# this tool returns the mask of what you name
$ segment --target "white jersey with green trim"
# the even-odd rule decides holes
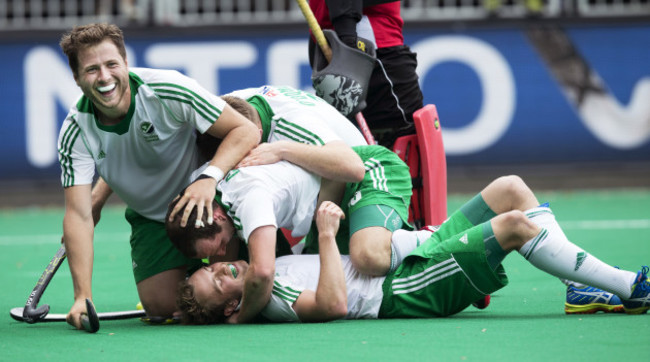
[[[273,164],[247,167],[240,168],[230,171],[223,180],[218,183],[217,189],[221,196],[221,203],[233,221],[239,237],[247,243],[251,233],[257,228],[270,225],[291,230],[294,237],[306,235],[311,225],[320,188],[320,177],[305,170],[287,161],[281,161]]]
[[[270,300],[261,313],[266,318],[275,322],[296,322],[300,321],[292,306],[303,291],[308,290],[316,291],[320,270],[320,262],[319,255],[289,255],[276,258],[275,277]],[[345,277],[347,292],[347,302],[348,312],[344,319],[372,319],[377,318],[383,297],[382,285],[386,277],[374,277],[361,274],[353,266],[348,255],[341,255],[341,259]]]
[[[313,94],[287,86],[275,86],[265,85],[257,88],[249,88],[235,91],[228,94],[242,99],[249,100],[256,96],[264,100],[270,109],[272,118],[269,132],[264,132],[267,137],[264,141],[269,142],[285,139],[306,143],[325,144],[333,140],[342,140],[350,146],[367,145],[366,141],[360,132],[350,121],[327,102]],[[314,142],[314,138],[321,140]]]
[[[168,204],[186,185],[191,174],[199,165],[198,151],[195,142],[195,130],[203,133],[217,120],[225,106],[225,102],[199,85],[196,81],[176,71],[141,68],[131,68],[129,75],[131,91],[131,106],[127,115],[120,123],[114,126],[104,126],[97,119],[92,102],[82,94],[75,105],[71,107],[59,134],[58,147],[62,173],[61,179],[64,187],[91,184],[96,170],[118,196],[130,207],[141,215],[150,219],[163,222]]]

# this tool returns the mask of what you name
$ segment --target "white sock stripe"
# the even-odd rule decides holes
[[[525,215],[529,218],[533,218],[537,216],[546,215],[548,215],[555,216],[550,208],[542,207],[544,208],[535,208],[528,210],[525,211]]]
[[[523,255],[526,259],[530,259],[529,258],[538,245],[546,238],[548,234],[548,230],[543,228],[540,232],[535,238],[530,241],[530,247],[528,251]]]

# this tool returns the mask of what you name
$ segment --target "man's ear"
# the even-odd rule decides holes
[[[224,210],[221,206],[218,205],[213,208],[213,219],[216,220],[224,221],[228,220],[228,217]]]
[[[231,316],[236,310],[237,312],[237,308],[239,305],[240,301],[236,299],[232,298],[227,301],[224,310],[224,315],[227,317]]]

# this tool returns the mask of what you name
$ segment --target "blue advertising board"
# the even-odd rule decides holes
[[[650,25],[619,26],[615,25],[590,25],[559,28],[491,28],[454,31],[437,28],[407,29],[405,40],[418,55],[418,71],[425,101],[437,106],[443,128],[445,146],[449,165],[529,164],[562,162],[649,161],[650,154]],[[58,131],[67,111],[80,92],[56,41],[49,43],[17,42],[0,44],[0,103],[2,107],[0,142],[0,178],[57,177],[59,173],[56,146]],[[217,36],[173,37],[154,34],[127,38],[129,66],[176,69],[196,79],[209,90],[221,94],[237,89],[265,84],[287,85],[311,91],[306,35],[296,31],[270,34],[221,34]]]

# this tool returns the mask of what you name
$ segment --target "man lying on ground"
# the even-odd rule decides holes
[[[554,276],[593,286],[619,297],[627,314],[645,314],[650,307],[650,285],[647,265],[636,273],[609,266],[569,241],[561,229],[548,205],[540,205],[534,194],[518,176],[506,176],[494,181],[456,212],[421,245],[405,258],[399,267],[384,277],[373,277],[360,274],[352,267],[349,257],[340,255],[336,246],[335,238],[343,212],[334,204],[326,202],[320,206],[317,216],[319,255],[293,255],[277,258],[272,296],[261,312],[262,316],[272,321],[303,321],[320,322],[338,319],[428,317],[448,316],[462,311],[475,301],[504,287],[508,282],[502,262],[509,252],[515,250],[534,266]],[[187,323],[204,324],[220,322],[237,311],[242,297],[244,280],[248,272],[247,262],[239,261],[231,263],[217,263],[197,271],[181,286],[179,306]]]

